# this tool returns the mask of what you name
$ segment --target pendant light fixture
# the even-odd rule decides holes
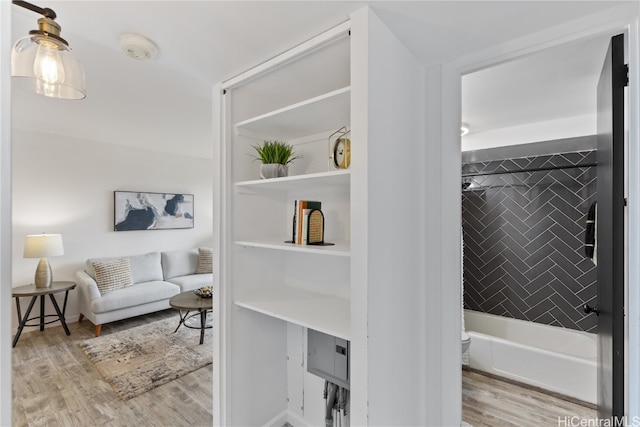
[[[11,3],[40,14],[42,18],[38,19],[38,29],[30,31],[28,35],[19,39],[12,48],[11,65],[13,83],[17,86],[44,96],[63,99],[82,99],[86,97],[86,88],[84,70],[71,51],[66,40],[60,37],[61,26],[55,21],[57,14],[49,8],[41,8],[25,1],[13,0]]]

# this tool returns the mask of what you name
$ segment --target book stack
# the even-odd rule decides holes
[[[292,242],[299,245],[322,243],[323,239],[324,218],[321,211],[321,202],[317,201],[301,200],[295,200],[292,236]]]

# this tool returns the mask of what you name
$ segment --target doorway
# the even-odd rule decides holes
[[[462,217],[464,248],[463,261],[464,307],[472,312],[497,317],[490,322],[511,322],[521,328],[516,339],[536,349],[535,339],[527,343],[529,323],[537,329],[553,327],[570,332],[558,342],[569,342],[573,335],[588,337],[595,348],[596,317],[583,311],[584,306],[597,304],[596,266],[584,253],[585,230],[590,208],[596,199],[596,103],[595,90],[610,36],[606,35],[570,42],[486,68],[462,76],[462,121],[468,132],[462,139]],[[569,378],[562,382],[562,375],[576,375],[573,366],[565,367],[545,358],[541,367],[532,366],[539,357],[517,357],[524,366],[496,366],[499,356],[487,361],[482,352],[483,343],[478,338],[475,346],[472,332],[469,366],[536,387],[594,405],[596,400],[595,362],[586,363],[578,377],[585,380],[574,390],[562,387],[574,380]],[[463,324],[470,331],[487,326],[483,325]],[[496,330],[516,328],[497,324]],[[539,374],[549,369],[553,375]],[[563,351],[545,347],[545,351]]]

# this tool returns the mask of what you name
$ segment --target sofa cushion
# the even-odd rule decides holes
[[[161,257],[159,252],[152,252],[146,254],[130,256],[131,271],[134,283],[139,283],[153,281],[163,281],[163,274],[161,262]]]
[[[113,257],[109,257],[107,258],[91,258],[86,260],[85,265],[85,271],[89,276],[95,280],[96,278],[95,270],[93,266],[93,263],[97,261],[107,261],[115,259]]]
[[[95,279],[101,295],[104,295],[113,291],[129,286],[133,284],[129,258],[115,258],[110,260],[96,261],[92,263],[95,273]]]
[[[163,274],[164,280],[187,275],[194,274],[196,270],[198,261],[198,249],[189,249],[187,250],[166,251],[161,253]]]
[[[168,281],[177,285],[180,286],[182,292],[183,292],[200,288],[204,286],[212,286],[213,280],[213,274],[194,274],[172,278],[168,280]]]
[[[213,273],[213,256],[211,248],[198,248],[198,262],[197,267],[195,273],[200,274]]]
[[[144,304],[167,299],[179,293],[181,289],[176,285],[168,282],[160,281],[139,283],[125,288],[120,289],[116,292],[112,292],[94,300],[91,303],[91,308],[94,313],[101,313]]]

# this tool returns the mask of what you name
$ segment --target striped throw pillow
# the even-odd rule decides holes
[[[213,263],[212,248],[198,248],[199,255],[198,262],[196,270],[196,274],[201,274],[212,273],[213,267]]]
[[[95,261],[92,263],[96,274],[96,282],[101,295],[104,295],[118,289],[133,285],[133,282],[129,258],[117,258],[108,260]]]

